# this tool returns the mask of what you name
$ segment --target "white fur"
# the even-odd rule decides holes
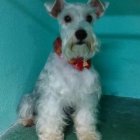
[[[85,125],[89,131],[96,131],[96,121],[97,105],[100,98],[101,92],[98,76],[97,72],[95,71],[93,67],[90,70],[86,69],[80,72],[75,69],[70,65],[69,65],[65,59],[60,57],[53,53],[50,56],[37,82],[36,87],[33,92],[32,97],[32,101],[30,96],[25,96],[25,97],[21,105],[20,114],[20,119],[26,120],[31,119],[33,111],[37,112],[36,121],[36,126],[38,134],[41,140],[47,140],[47,136],[48,137],[57,133],[63,135],[62,132],[65,125],[64,118],[66,117],[63,110],[67,107],[72,107],[76,110],[73,116],[77,130],[79,130],[79,125],[81,125],[80,129],[86,129]],[[42,138],[42,134],[43,134],[45,138]]]
[[[19,116],[20,120],[24,121],[30,119],[35,119],[37,133],[40,140],[63,140],[64,136],[63,131],[64,127],[66,124],[64,120],[66,119],[65,110],[69,107],[73,108],[74,112],[72,115],[79,140],[100,140],[101,138],[99,134],[96,129],[97,117],[97,107],[101,94],[101,88],[98,75],[93,66],[89,69],[84,68],[84,71],[79,71],[74,68],[68,62],[69,59],[77,57],[82,57],[86,60],[90,58],[95,54],[98,44],[96,37],[92,30],[92,24],[88,23],[85,19],[87,14],[91,14],[94,20],[96,18],[95,13],[95,9],[88,4],[78,4],[74,5],[65,3],[63,3],[63,0],[57,0],[57,6],[61,1],[61,13],[56,13],[53,11],[49,11],[53,16],[57,16],[58,21],[60,25],[60,30],[62,41],[62,53],[61,57],[54,53],[50,55],[46,64],[40,75],[32,94],[25,96],[21,103],[19,112]],[[80,45],[75,43],[78,41],[75,36],[75,31],[80,28],[84,29],[87,33],[87,37],[85,39],[85,44]],[[66,24],[63,20],[65,15],[70,14],[73,20],[73,22]],[[52,9],[59,8],[54,5]],[[72,44],[73,49],[69,48]]]

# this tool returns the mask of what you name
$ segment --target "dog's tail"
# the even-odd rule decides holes
[[[25,95],[21,101],[21,102],[18,107],[18,114],[19,120],[18,120],[20,124],[21,124],[27,127],[32,126],[34,123],[34,101],[32,95],[32,94],[28,95]]]

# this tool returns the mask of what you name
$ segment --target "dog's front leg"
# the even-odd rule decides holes
[[[84,101],[79,107],[74,115],[74,119],[75,127],[77,134],[78,139],[81,140],[101,140],[101,137],[99,133],[96,129],[96,107],[90,106],[92,105],[88,102],[84,103]]]
[[[63,132],[63,128],[65,123],[64,122],[64,114],[63,109],[61,104],[60,106],[60,101],[53,99],[55,98],[50,98],[49,101],[45,102],[44,101],[43,102],[44,98],[39,105],[38,110],[38,116],[36,122],[36,128],[39,139],[40,140],[63,140],[64,136]]]

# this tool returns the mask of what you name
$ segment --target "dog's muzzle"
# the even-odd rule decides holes
[[[76,39],[72,37],[63,47],[62,50],[63,55],[68,59],[77,58],[77,57],[81,57],[85,59],[88,59],[92,57],[95,52],[96,44],[97,44],[95,39],[92,37],[86,37],[85,39],[85,35],[86,36],[84,32],[79,35],[80,36],[76,35],[81,39]]]

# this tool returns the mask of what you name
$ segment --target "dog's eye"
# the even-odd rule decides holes
[[[67,15],[64,17],[64,21],[67,23],[70,23],[72,20],[71,16]]]
[[[86,17],[86,21],[90,23],[93,21],[93,17],[91,15],[87,15]]]

